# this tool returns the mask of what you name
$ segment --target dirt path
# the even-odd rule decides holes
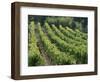
[[[37,40],[37,45],[39,48],[41,54],[45,61],[45,65],[52,65],[50,60],[47,55],[47,54],[44,49],[39,35],[38,33],[38,29],[37,31],[38,27],[37,29],[35,27],[35,33]]]

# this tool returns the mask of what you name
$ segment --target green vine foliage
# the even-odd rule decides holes
[[[84,29],[86,32],[82,32],[83,27],[80,26],[84,26],[83,23],[85,23],[84,20],[82,24],[81,23],[83,19],[83,17],[79,22],[77,18],[77,21],[75,23],[77,27],[76,29],[72,29],[72,26],[74,25],[71,25],[73,22],[73,19],[75,22],[76,18],[64,18],[63,16],[61,20],[59,16],[57,19],[53,20],[54,16],[53,18],[47,17],[40,17],[42,18],[37,20],[38,17],[36,16],[31,18],[32,17],[30,15],[30,20],[28,24],[28,66],[42,66],[46,64],[45,59],[41,53],[41,51],[38,45],[38,42],[39,40],[42,45],[47,57],[50,59],[51,63],[51,65],[63,65],[80,64],[87,64],[88,59],[88,55],[87,50],[88,52],[88,46],[87,39],[88,39],[86,27]],[[37,35],[38,33],[39,38],[39,39],[36,37]],[[45,19],[45,21],[41,21],[44,19]],[[70,24],[71,26],[70,28]],[[37,31],[35,31],[36,29]],[[35,32],[39,32],[37,33]],[[66,20],[68,21],[65,21]]]

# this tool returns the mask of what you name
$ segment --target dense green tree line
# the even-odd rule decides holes
[[[36,23],[40,22],[42,26],[43,26],[46,21],[49,25],[55,24],[54,25],[58,27],[60,26],[58,25],[62,25],[64,27],[68,26],[69,27],[74,30],[78,29],[79,31],[87,33],[88,29],[87,30],[88,20],[86,17],[73,17],[59,16],[40,16],[36,15],[32,16],[34,15],[29,15],[29,22],[32,21],[34,21]]]

